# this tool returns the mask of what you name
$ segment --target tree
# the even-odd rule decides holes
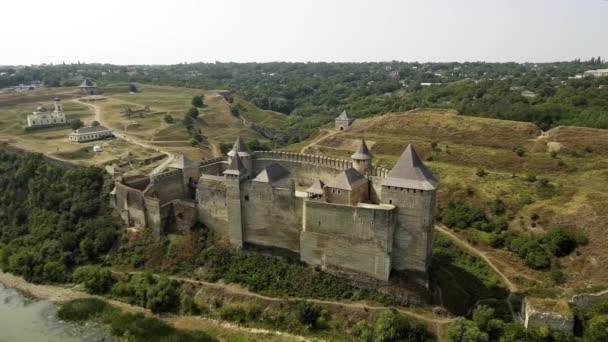
[[[494,318],[495,314],[495,310],[492,308],[485,305],[479,305],[474,309],[473,314],[473,320],[482,331],[488,332],[489,328],[490,321]]]
[[[487,333],[481,331],[475,323],[475,322],[459,317],[450,325],[447,331],[447,341],[454,342],[487,342],[489,338]]]
[[[146,307],[156,313],[170,311],[174,309],[178,306],[178,296],[177,296],[179,284],[175,281],[163,276],[157,279],[156,283],[148,288],[146,295],[147,300]]]
[[[198,109],[196,107],[192,107],[188,110],[187,115],[188,117],[194,118],[198,117],[199,113]]]
[[[204,105],[203,101],[203,97],[198,95],[197,95],[193,97],[191,102],[192,106],[198,108],[202,108]]]
[[[100,126],[100,123],[97,121],[93,121],[91,124],[91,126],[95,127],[96,126]]]
[[[135,93],[139,92],[138,91],[137,87],[135,83],[130,83],[129,87],[129,91]]]
[[[164,123],[170,124],[174,123],[174,119],[170,114],[166,114],[163,119],[166,122]]]
[[[76,269],[73,275],[75,281],[84,285],[86,292],[94,294],[103,294],[109,291],[113,284],[112,274],[110,269],[97,266],[83,266]]]
[[[77,119],[75,120],[71,120],[70,123],[70,128],[75,131],[84,126],[84,124],[81,120]]]

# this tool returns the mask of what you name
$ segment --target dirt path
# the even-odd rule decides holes
[[[168,157],[152,171],[151,174],[157,174],[163,170],[174,160],[175,156],[173,153],[167,151],[162,149],[155,145],[147,143],[125,132],[122,132],[119,128],[113,127],[106,121],[100,108],[97,104],[82,101],[79,99],[74,99],[73,102],[78,103],[84,105],[93,109],[95,117],[95,121],[99,122],[103,126],[110,128],[114,130],[114,136],[127,142],[138,146],[156,151],[164,154]]]
[[[267,301],[280,302],[289,302],[306,301],[319,304],[332,305],[365,310],[385,310],[392,308],[405,315],[430,323],[441,325],[448,324],[455,320],[453,318],[436,316],[399,307],[376,306],[358,302],[348,302],[316,299],[295,297],[284,298],[278,297],[271,297],[252,292],[247,289],[241,287],[233,284],[221,284],[181,277],[169,276],[169,278],[181,282],[221,289],[228,293],[242,295]],[[136,274],[142,272],[131,272],[111,271],[117,274]]]
[[[507,287],[509,291],[509,296],[504,300],[508,307],[514,321],[519,322],[521,321],[521,315],[517,314],[512,304],[513,295],[518,292],[518,287],[498,268],[486,253],[471,245],[466,241],[457,236],[444,226],[436,224],[435,229],[441,233],[448,237],[458,245],[471,253],[476,255],[486,262],[487,265],[491,268],[502,278],[503,282]]]
[[[457,236],[444,226],[440,225],[436,225],[435,229],[448,237],[461,247],[483,259],[502,279],[504,283],[507,287],[509,291],[513,292],[517,292],[518,288],[493,262],[486,254],[486,253],[474,247],[464,240]]]
[[[339,131],[335,131],[331,132],[325,130],[321,132],[321,136],[316,139],[312,142],[307,145],[300,150],[300,154],[304,154],[306,150],[326,139],[335,135],[340,132]]]

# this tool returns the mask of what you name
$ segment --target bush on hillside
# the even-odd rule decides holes
[[[97,266],[83,266],[76,269],[73,275],[74,282],[75,281],[83,284],[86,291],[93,294],[103,294],[108,292],[112,286],[114,281],[110,269]]]
[[[448,204],[448,206],[442,209],[440,216],[442,223],[449,227],[453,227],[461,229],[469,228],[470,227],[477,222],[482,223],[487,223],[487,220],[484,211],[480,208],[465,204],[464,202],[452,200]]]

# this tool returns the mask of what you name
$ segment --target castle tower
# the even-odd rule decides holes
[[[225,177],[226,195],[226,201],[228,217],[228,234],[230,242],[235,248],[243,248],[243,228],[242,221],[241,198],[241,194],[240,183],[249,173],[245,167],[238,153],[234,153],[230,158],[230,161],[227,170],[223,172]]]
[[[392,260],[392,269],[414,271],[425,275],[430,265],[434,235],[434,223],[436,192],[440,181],[422,162],[412,146],[408,146],[382,183],[381,198],[382,203],[391,204],[397,206],[397,219],[393,241]],[[426,279],[421,281],[426,286]]]
[[[339,131],[346,131],[350,130],[353,119],[350,115],[345,109],[335,120],[335,129]]]
[[[243,141],[239,135],[234,144],[232,149],[226,154],[232,158],[235,154],[238,154],[242,163],[246,169],[250,172],[252,171],[252,154]]]
[[[54,108],[55,106],[54,112],[57,113],[63,112],[61,100],[60,98],[55,98],[54,101]]]
[[[360,140],[358,147],[355,153],[350,157],[353,161],[353,166],[359,173],[363,175],[371,173],[371,169],[373,156],[369,150],[364,140]]]
[[[200,171],[198,165],[184,155],[179,155],[169,166],[169,167],[182,170],[182,177],[183,193],[186,198],[194,199],[195,195],[194,189],[195,189],[194,185],[198,180],[200,176]]]

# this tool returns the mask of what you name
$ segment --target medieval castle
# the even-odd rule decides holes
[[[391,170],[372,165],[373,157],[364,141],[360,141],[358,148],[349,161],[314,155],[266,151],[250,151],[238,137],[228,156],[195,163],[182,155],[165,172],[145,177],[117,178],[112,193],[112,203],[128,225],[152,229],[157,235],[173,230],[189,229],[195,222],[201,222],[222,240],[237,248],[251,245],[278,248],[296,253],[301,261],[341,275],[388,281],[392,270],[412,272],[417,280],[425,281],[430,262],[434,235],[434,211],[438,180],[422,162],[412,146],[408,146]]]

